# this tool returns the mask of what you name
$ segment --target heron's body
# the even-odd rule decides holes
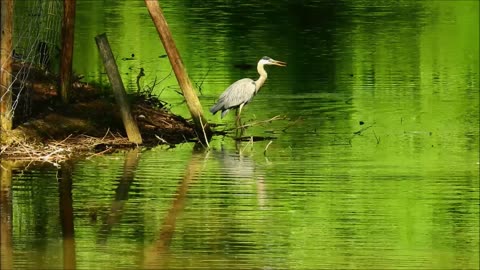
[[[256,85],[254,80],[248,78],[244,78],[237,81],[227,88],[222,94],[215,105],[209,110],[214,114],[221,109],[221,116],[222,118],[227,114],[230,109],[235,109],[240,107],[250,102],[258,91],[260,89]]]
[[[219,111],[222,111],[221,117],[223,118],[228,112],[230,109],[234,109],[238,108],[238,114],[239,116],[244,105],[248,104],[253,98],[265,82],[267,78],[267,74],[264,68],[264,65],[272,65],[285,66],[286,63],[279,61],[274,60],[268,57],[264,57],[257,63],[257,70],[260,76],[256,81],[248,78],[241,79],[235,82],[231,85],[222,93],[217,102],[210,110],[211,113],[214,114]]]

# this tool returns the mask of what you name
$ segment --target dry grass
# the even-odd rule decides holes
[[[59,164],[72,158],[81,156],[88,158],[113,152],[118,149],[135,147],[136,145],[128,141],[128,139],[119,134],[114,134],[108,131],[103,138],[99,138],[86,135],[69,136],[61,141],[51,140],[44,143],[34,143],[20,142],[9,145],[2,145],[0,153],[0,158],[5,159],[13,159],[18,161],[43,162],[51,163],[55,166],[59,166]]]

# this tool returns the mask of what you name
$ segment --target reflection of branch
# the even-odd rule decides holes
[[[243,149],[239,151],[239,153],[241,156],[244,151],[245,153],[246,148],[250,145],[251,145],[253,149],[253,136],[250,136],[250,139],[249,139],[247,144],[245,145]]]
[[[268,149],[268,147],[271,146],[269,145],[273,143],[272,139],[266,146],[263,153],[265,157]]]

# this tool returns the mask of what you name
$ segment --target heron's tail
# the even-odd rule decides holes
[[[218,110],[219,111],[222,107],[222,105],[217,103],[218,104],[216,104],[210,108],[210,111],[214,116]]]

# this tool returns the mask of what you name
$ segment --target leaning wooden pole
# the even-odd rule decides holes
[[[63,8],[62,35],[62,42],[60,70],[60,80],[59,95],[63,103],[66,104],[69,102],[69,93],[71,88],[72,82],[72,66],[73,58],[74,36],[75,12],[75,8],[76,0],[64,0],[63,4]]]
[[[195,92],[182,61],[179,53],[176,47],[167,23],[157,0],[145,0],[146,5],[153,21],[156,27],[176,77],[194,122],[197,135],[202,142],[208,145],[208,141],[210,140],[212,133],[209,124],[203,115],[203,111],[199,100]]]
[[[13,0],[0,0],[1,25],[0,44],[0,62],[1,66],[0,73],[0,128],[1,126],[0,136],[4,136],[4,131],[12,129],[12,120],[13,116],[12,109],[12,91],[11,87],[12,79],[12,47],[13,19]]]
[[[114,93],[114,96],[118,105],[120,109],[121,115],[126,131],[128,137],[130,141],[137,144],[141,144],[142,140],[140,132],[136,123],[131,113],[123,83],[121,79],[115,59],[110,47],[106,34],[105,33],[95,37],[95,38],[101,57],[102,57],[105,68]]]

